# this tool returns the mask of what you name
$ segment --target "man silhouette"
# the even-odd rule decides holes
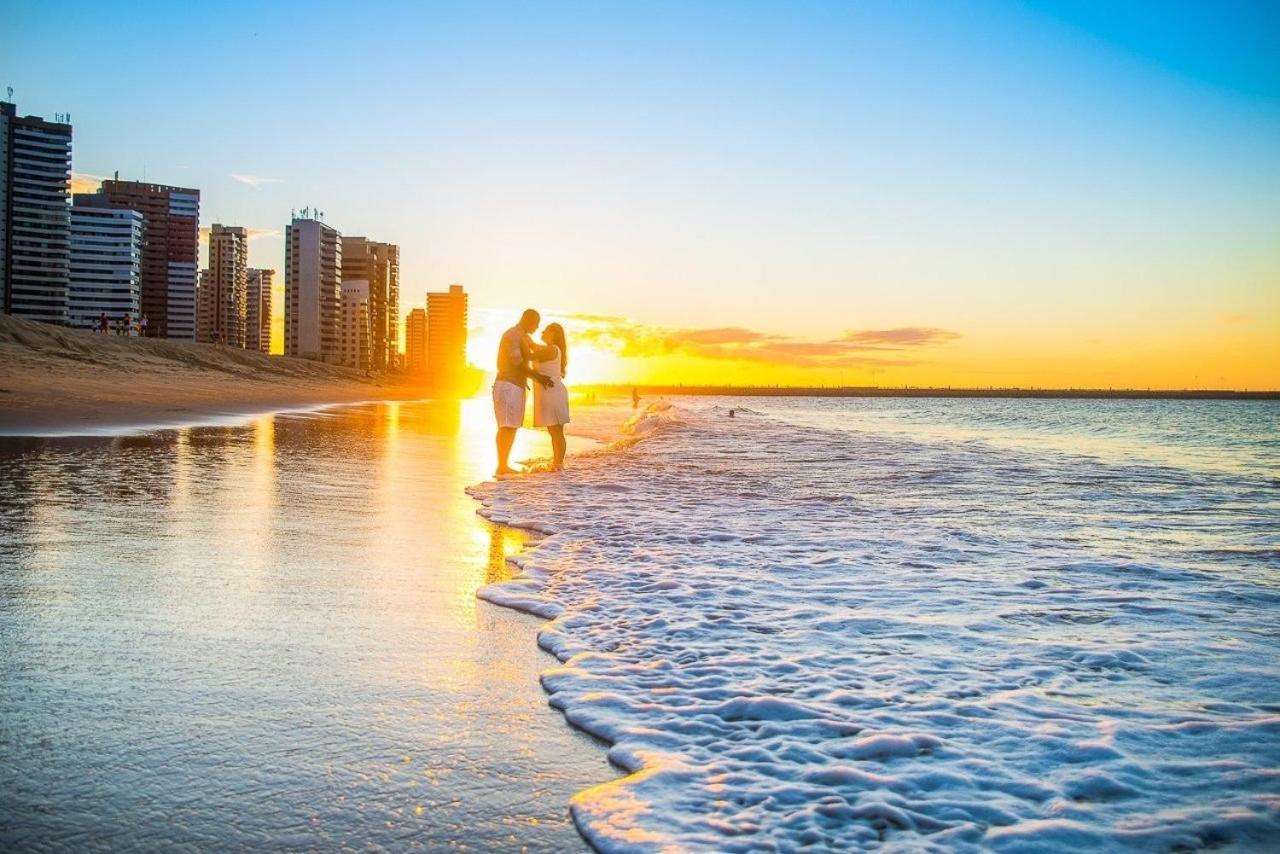
[[[530,377],[546,386],[552,386],[553,380],[529,369],[530,362],[536,349],[531,337],[540,325],[540,314],[532,308],[525,310],[517,324],[504,332],[500,340],[497,357],[497,371],[492,393],[497,429],[496,442],[498,461],[496,475],[515,473],[509,465],[509,457],[518,429],[523,425],[526,403],[527,381]]]

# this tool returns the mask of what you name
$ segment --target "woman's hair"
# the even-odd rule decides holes
[[[560,352],[561,368],[562,376],[567,374],[567,344],[564,329],[559,323],[554,322],[547,325],[544,330],[544,339],[558,347]]]

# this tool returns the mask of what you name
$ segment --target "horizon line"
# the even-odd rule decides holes
[[[671,394],[749,396],[831,396],[864,397],[885,396],[1052,397],[1153,399],[1158,398],[1280,400],[1280,389],[1238,389],[1061,387],[1015,386],[939,386],[905,385],[896,386],[848,385],[757,385],[721,384],[642,383],[586,383],[575,386],[575,390],[587,389],[628,391],[634,389],[642,392]]]

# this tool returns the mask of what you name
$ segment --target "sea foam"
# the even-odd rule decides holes
[[[645,410],[628,429],[646,439],[578,458],[564,475],[483,484],[472,489],[485,517],[547,535],[518,558],[520,577],[481,589],[480,597],[549,618],[538,642],[563,663],[542,676],[550,701],[572,724],[611,743],[609,756],[630,775],[576,795],[570,808],[585,837],[601,851],[857,848],[1049,850],[1263,846],[1280,838],[1280,681],[1277,677],[1275,491],[1264,472],[1185,472],[1157,466],[869,427],[820,427],[753,401],[751,411],[731,421],[712,403]]]

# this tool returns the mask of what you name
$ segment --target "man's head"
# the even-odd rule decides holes
[[[537,330],[540,324],[540,314],[535,310],[531,308],[525,310],[521,317],[519,325],[525,332],[531,335]]]

